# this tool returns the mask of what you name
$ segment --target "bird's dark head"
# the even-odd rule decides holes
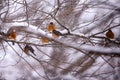
[[[53,22],[50,22],[51,25],[53,25]]]
[[[56,34],[56,35],[60,36],[64,35],[62,33],[56,30],[53,30],[52,33]]]
[[[28,46],[26,43],[25,48],[29,48],[29,44]]]
[[[110,29],[107,31],[112,32],[112,30]]]
[[[51,31],[54,33],[57,31],[55,30]]]

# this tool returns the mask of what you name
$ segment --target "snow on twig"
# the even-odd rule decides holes
[[[87,45],[85,44],[80,46],[79,44],[75,44],[64,42],[63,42],[60,40],[53,39],[51,34],[44,31],[40,29],[37,29],[37,27],[32,25],[28,25],[27,23],[19,23],[15,22],[17,23],[11,23],[12,26],[17,30],[18,30],[22,27],[20,26],[24,27],[24,31],[28,32],[29,33],[34,34],[38,36],[43,36],[48,38],[62,45],[67,47],[72,48],[81,52],[85,54],[86,54],[85,51],[88,51],[99,52],[96,54],[109,55],[107,56],[111,55],[109,56],[114,55],[118,55],[119,57],[120,53],[120,49],[119,48],[111,47],[96,46]]]

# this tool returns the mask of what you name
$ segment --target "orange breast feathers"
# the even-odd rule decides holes
[[[108,30],[108,32],[106,32],[106,37],[110,39],[114,39],[114,32],[113,34],[112,30]]]
[[[11,27],[7,32],[7,35],[8,39],[12,39],[16,40],[17,35],[15,30]]]
[[[56,26],[55,25],[52,21],[48,26],[47,29],[50,33],[51,32],[54,30],[56,30]]]
[[[29,50],[29,49],[25,47],[23,51],[27,54],[28,54]]]
[[[41,37],[41,41],[43,44],[48,43],[49,43],[49,39],[45,37]]]
[[[16,32],[12,32],[8,34],[8,39],[12,39],[16,40],[16,35],[17,37]]]

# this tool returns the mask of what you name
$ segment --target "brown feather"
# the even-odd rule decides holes
[[[54,30],[56,30],[56,26],[55,25],[52,21],[48,26],[47,29],[50,33],[51,32]]]
[[[110,39],[114,39],[114,32],[113,34],[112,30],[108,30],[108,32],[106,32],[106,37]]]

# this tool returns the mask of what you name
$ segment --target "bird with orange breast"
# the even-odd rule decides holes
[[[47,30],[50,32],[52,32],[52,36],[54,39],[58,39],[60,37],[58,36],[63,36],[63,35],[60,31],[56,30],[56,27],[54,23],[53,22],[49,22],[51,23],[49,24]]]
[[[53,30],[52,32],[52,36],[54,39],[58,39],[60,37],[58,36],[62,36],[64,35],[60,32],[56,30]]]
[[[45,44],[49,43],[49,39],[45,37],[41,37],[41,41],[44,45]]]
[[[34,49],[30,46],[26,44],[26,45],[23,50],[27,55],[30,55],[30,51],[32,53],[36,56],[36,54],[34,53]]]
[[[9,40],[10,39],[16,40],[17,35],[15,30],[11,27],[7,32],[7,36]]]
[[[10,39],[16,40],[17,34],[13,27],[11,27],[7,32],[7,38]],[[14,45],[14,42],[11,43]]]
[[[56,30],[56,27],[54,23],[52,22],[51,21],[47,28],[48,32],[53,32],[51,31]]]
[[[113,31],[109,29],[106,33],[106,37],[109,39],[114,39],[114,35]]]

